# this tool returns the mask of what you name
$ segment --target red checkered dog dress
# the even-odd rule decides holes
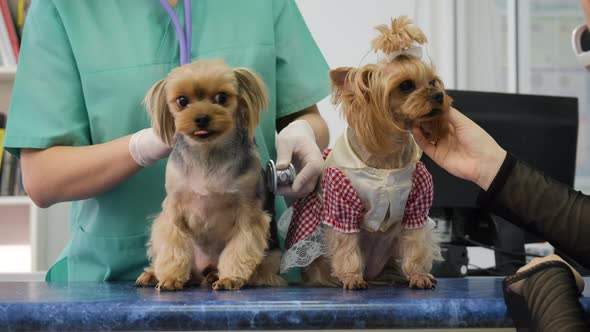
[[[371,231],[385,231],[397,222],[401,222],[408,229],[415,229],[423,227],[427,224],[429,211],[432,203],[433,193],[432,178],[422,162],[416,160],[402,169],[394,170],[376,170],[365,165],[354,154],[347,141],[345,134],[337,142],[333,150],[324,150],[324,159],[327,159],[327,164],[321,184],[321,194],[315,193],[296,201],[292,208],[293,212],[286,238],[285,249],[287,258],[290,250],[306,250],[292,247],[299,242],[305,240],[316,231],[321,223],[328,225],[341,232],[354,233],[364,229]],[[317,258],[317,254],[311,254],[310,259]],[[283,266],[283,270],[294,266]],[[313,250],[318,250],[316,244]]]

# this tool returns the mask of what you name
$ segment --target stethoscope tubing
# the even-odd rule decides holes
[[[185,29],[183,30],[181,26],[180,20],[167,0],[159,0],[162,6],[166,11],[170,17],[175,28],[179,42],[180,60],[180,65],[184,65],[189,63],[191,58],[192,23],[191,13],[192,13],[191,3],[190,0],[184,0],[185,22]]]

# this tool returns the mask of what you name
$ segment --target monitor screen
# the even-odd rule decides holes
[[[487,131],[503,148],[550,176],[570,186],[574,184],[578,130],[578,105],[577,98],[467,91],[449,90],[449,95],[454,99],[453,106]],[[480,189],[473,183],[454,177],[438,166],[424,154],[422,160],[433,177],[434,187],[434,195],[433,208],[476,208],[476,199]]]

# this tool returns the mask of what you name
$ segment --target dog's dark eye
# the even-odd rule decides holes
[[[433,80],[429,82],[429,85],[432,87],[436,87],[436,82],[437,84],[436,80]]]
[[[181,96],[176,99],[176,101],[178,106],[182,108],[185,108],[189,103],[189,102],[188,98],[184,96]]]
[[[225,105],[225,104],[227,101],[228,97],[226,93],[224,92],[220,92],[214,96],[214,103],[221,105]]]
[[[410,80],[405,80],[407,81],[402,82],[399,87],[400,91],[405,94],[410,93],[415,90],[416,87],[414,82]]]

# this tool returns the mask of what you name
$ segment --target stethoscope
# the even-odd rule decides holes
[[[191,15],[192,11],[191,2],[190,0],[184,0],[185,16],[185,30],[182,29],[180,21],[178,17],[175,13],[173,8],[167,0],[159,0],[161,4],[166,11],[170,17],[175,28],[179,42],[180,58],[180,65],[184,65],[189,63],[191,59],[190,60],[192,36],[191,34],[192,28],[192,20]]]
[[[161,4],[170,17],[175,28],[179,42],[180,61],[180,65],[188,64],[191,60],[191,50],[192,36],[191,32],[192,28],[192,19],[191,17],[192,9],[190,0],[184,0],[185,22],[185,29],[183,30],[179,19],[174,10],[167,0],[159,0]],[[266,166],[265,174],[267,190],[272,193],[276,193],[278,187],[283,186],[290,186],[294,181],[296,174],[294,166],[291,163],[288,168],[283,170],[277,170],[273,160],[269,160]]]

